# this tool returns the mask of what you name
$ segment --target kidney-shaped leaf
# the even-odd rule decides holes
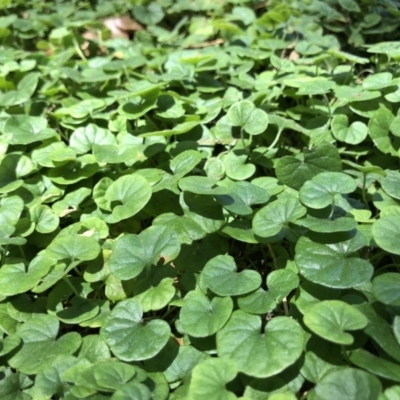
[[[368,134],[368,130],[367,126],[363,123],[359,121],[354,121],[349,127],[349,123],[347,115],[340,114],[334,116],[331,123],[332,133],[336,139],[349,144],[354,145],[358,144],[364,141]]]
[[[92,150],[94,144],[101,145],[116,145],[117,143],[115,136],[112,133],[105,129],[101,128],[96,125],[91,123],[84,127],[77,128],[71,135],[70,140],[70,146],[79,154],[83,154],[88,152]]]
[[[339,172],[342,170],[342,163],[337,147],[330,143],[323,142],[314,149],[310,150],[304,149],[304,160],[290,156],[285,156],[279,159],[276,165],[276,176],[281,182],[293,188],[298,189],[308,180],[320,173],[328,171]]]
[[[400,255],[400,248],[399,244],[400,238],[400,215],[387,215],[382,217],[378,220],[372,225],[372,234],[375,241],[378,246],[387,251],[394,254]]]
[[[228,322],[217,334],[217,351],[220,358],[235,361],[239,371],[253,377],[264,378],[275,375],[290,366],[299,358],[303,351],[305,340],[304,332],[299,324],[293,319],[286,317],[277,317],[271,320],[266,326],[264,335],[261,331],[262,320],[259,316],[251,315],[240,310],[236,310]]]
[[[357,185],[356,181],[350,176],[340,172],[324,172],[315,176],[309,181],[305,182],[301,188],[299,194],[300,199],[302,203],[311,208],[318,209],[325,208],[334,202],[336,194],[337,195],[353,192],[356,189]]]
[[[400,306],[400,290],[399,292],[400,284],[400,273],[385,273],[374,278],[372,282],[372,290],[375,297],[382,303],[394,306]]]
[[[298,199],[294,198],[282,198],[275,201],[260,209],[255,215],[252,222],[254,233],[259,236],[267,238],[278,234],[287,227],[289,223],[293,223],[306,214],[306,208],[302,206]]]
[[[115,245],[109,261],[109,266],[113,275],[119,279],[126,280],[132,279],[140,274],[146,266],[156,264],[162,259],[164,264],[176,258],[180,250],[180,244],[178,236],[169,230],[167,226],[152,226],[141,232],[139,235],[129,234],[119,238]]]
[[[343,331],[363,329],[368,324],[368,320],[363,313],[345,302],[338,300],[327,300],[314,305],[308,310],[304,316],[304,321],[305,325],[318,335],[327,340],[339,344],[348,345],[352,344],[354,340],[352,335]]]
[[[33,259],[27,268],[22,262],[12,263],[5,263],[0,270],[0,295],[5,296],[14,296],[14,295],[26,292],[35,287],[42,277],[46,275],[52,266],[52,261],[40,255]]]
[[[44,314],[37,314],[32,318],[18,328],[17,335],[23,340],[23,346],[8,362],[11,367],[15,368],[21,372],[29,375],[38,373],[39,371],[51,366],[54,359],[61,355],[73,354],[81,346],[81,336],[75,332],[70,332],[62,336],[57,341],[56,339],[59,329],[59,321],[55,316]]]
[[[101,251],[101,247],[93,237],[80,235],[67,236],[66,234],[61,236],[58,236],[54,239],[46,250],[48,256],[56,260],[68,260],[72,262],[77,261],[87,261],[95,259]]]
[[[256,135],[260,134],[265,131],[268,125],[268,114],[264,111],[260,109],[257,109],[253,103],[247,100],[243,100],[231,106],[227,114],[227,119],[228,123],[234,126],[239,126],[251,135]]]
[[[235,296],[245,294],[255,290],[261,285],[261,276],[258,272],[251,270],[245,270],[240,273],[236,272],[237,268],[234,260],[231,256],[225,255],[219,255],[207,262],[202,272],[200,279],[201,284],[210,289],[219,296]]]
[[[233,300],[229,297],[214,297],[211,302],[201,291],[191,291],[185,296],[183,305],[180,312],[180,318],[184,331],[188,334],[194,337],[204,337],[213,335],[225,325],[231,314],[233,309]]]
[[[238,297],[238,304],[240,309],[251,314],[265,314],[272,311],[276,306],[280,302],[294,289],[298,287],[299,283],[299,276],[289,269],[281,269],[269,273],[267,277],[267,285],[269,290],[267,291],[261,288],[254,292],[242,297]]]
[[[105,321],[100,331],[100,335],[110,347],[116,357],[123,361],[139,361],[148,359],[157,355],[166,344],[170,336],[170,327],[168,323],[159,319],[154,319],[147,323],[142,322],[143,311],[139,301],[135,299],[127,299],[117,304]]]
[[[377,400],[381,391],[382,386],[378,378],[371,374],[361,370],[352,368],[343,368],[338,370],[334,370],[326,374],[317,384],[313,392],[309,396],[309,400],[330,400],[334,399],[349,400]]]
[[[330,244],[317,243],[306,237],[301,237],[296,245],[296,251],[295,260],[300,272],[304,277],[312,282],[325,286],[336,288],[350,288],[369,281],[372,277],[373,271],[371,264],[367,261],[358,257],[356,252],[365,245],[365,238],[361,235],[357,235],[348,241]]]
[[[118,221],[129,218],[138,212],[147,204],[151,197],[152,191],[151,187],[146,178],[138,174],[133,174],[131,175],[126,175],[119,178],[108,187],[104,196],[105,200],[111,203],[113,217]]]
[[[197,365],[193,370],[187,398],[189,400],[236,400],[238,396],[226,389],[226,384],[234,379],[238,371],[235,364],[227,360],[214,358],[210,358]]]
[[[387,194],[393,198],[398,199],[400,199],[400,173],[399,171],[387,170],[386,172],[386,176],[381,177],[379,181],[383,189]]]

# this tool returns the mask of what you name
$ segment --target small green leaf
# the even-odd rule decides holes
[[[345,194],[353,192],[357,187],[356,181],[348,175],[338,172],[324,172],[315,176],[309,181],[305,182],[301,188],[299,193],[299,197],[302,203],[311,208],[320,209],[324,208],[334,203],[337,197],[341,197],[341,194]]]
[[[383,189],[387,194],[393,198],[400,200],[400,171],[386,170],[386,176],[381,177],[379,181]]]
[[[166,344],[170,336],[170,328],[168,323],[159,319],[154,319],[145,324],[142,322],[143,312],[139,301],[135,299],[127,299],[117,304],[105,321],[100,331],[100,335],[110,347],[115,356],[123,361],[139,361],[148,359],[157,355]]]
[[[203,337],[210,336],[214,334],[223,327],[228,320],[233,310],[233,303],[230,297],[221,298],[219,297],[214,297],[211,301],[201,291],[191,291],[185,296],[183,305],[180,312],[180,317],[182,326],[186,333],[194,337]]]
[[[349,127],[349,122],[347,116],[343,114],[339,114],[334,116],[331,123],[331,127],[333,135],[336,139],[349,144],[354,145],[358,144],[364,141],[368,134],[368,130],[367,126],[363,123],[359,121],[354,121]]]
[[[252,221],[254,233],[259,236],[267,238],[277,235],[283,236],[286,230],[290,230],[289,223],[296,223],[297,220],[306,214],[306,208],[295,198],[282,198],[275,201],[260,209],[255,215]]]
[[[208,261],[203,270],[200,279],[201,284],[210,289],[219,296],[232,296],[245,294],[257,289],[261,284],[261,277],[258,272],[251,270],[245,270],[240,273],[236,272],[237,268],[234,260],[231,256],[225,255],[220,255]]]
[[[235,104],[231,106],[227,114],[227,119],[228,123],[234,126],[240,126],[244,130],[251,135],[256,135],[260,134],[265,131],[268,125],[268,116],[263,110],[257,109],[253,103],[247,100],[245,100]]]
[[[352,330],[356,330],[364,328],[368,323],[368,319],[360,311],[348,304],[338,300],[331,300],[327,301],[324,301],[311,307],[304,316],[304,323],[314,332],[323,338],[327,340],[338,344],[349,345],[353,343],[354,339],[352,335],[343,331]]]
[[[386,251],[395,254],[400,255],[400,248],[398,245],[400,238],[400,215],[389,215],[382,217],[378,220],[372,225],[372,234],[375,241],[377,245]]]
[[[238,372],[235,364],[227,360],[221,359],[210,358],[195,367],[192,373],[192,377],[190,382],[187,400],[233,400],[238,399],[236,395],[226,389],[226,384],[234,379]]]

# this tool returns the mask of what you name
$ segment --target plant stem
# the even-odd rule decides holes
[[[64,275],[62,279],[64,280],[67,285],[68,285],[75,295],[79,298],[83,298],[78,292],[74,286],[72,284],[69,279],[67,275]]]
[[[362,194],[362,198],[365,205],[368,210],[369,208],[366,196],[366,180],[367,174],[365,173],[363,173],[363,177]]]

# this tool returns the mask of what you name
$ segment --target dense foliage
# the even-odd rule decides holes
[[[98,399],[216,400],[249,399],[290,400],[400,400],[400,4],[389,0],[272,0],[265,2],[238,0],[76,1],[0,0],[0,396],[1,400]],[[119,35],[105,18],[125,16],[126,26]]]

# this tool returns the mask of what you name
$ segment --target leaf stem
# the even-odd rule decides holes
[[[276,256],[273,250],[271,245],[268,243],[267,242],[267,247],[269,251],[273,262],[274,268],[276,271],[278,268],[276,261]]]
[[[367,174],[365,173],[363,173],[363,179],[362,192],[362,196],[363,202],[365,205],[368,210],[369,208],[366,196],[366,180]]]
[[[67,275],[64,275],[62,279],[64,280],[67,285],[68,285],[75,295],[79,298],[83,298],[76,289],[69,279]]]

